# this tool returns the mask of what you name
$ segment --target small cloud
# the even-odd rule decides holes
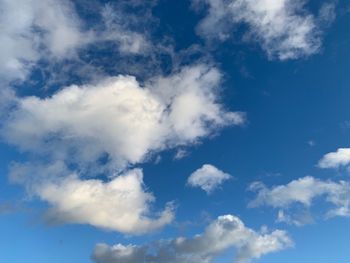
[[[326,24],[326,25],[330,25],[335,19],[336,17],[335,7],[336,7],[334,3],[328,2],[330,3],[324,3],[319,11],[319,17],[320,21]]]
[[[199,187],[203,190],[208,194],[210,194],[214,191],[224,182],[232,178],[233,177],[229,174],[225,173],[214,166],[209,164],[204,164],[203,166],[191,174],[187,181],[187,184],[192,187]]]
[[[185,157],[189,154],[187,150],[182,149],[178,149],[174,157],[175,160],[179,160],[184,158]]]
[[[343,168],[349,168],[350,164],[350,148],[340,148],[335,152],[326,153],[318,163],[318,167],[321,168],[336,168],[334,169]]]

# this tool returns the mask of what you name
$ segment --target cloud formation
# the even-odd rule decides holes
[[[285,185],[276,186],[269,188],[260,182],[256,182],[250,185],[250,190],[258,193],[255,199],[249,203],[249,207],[271,206],[271,207],[280,209],[278,220],[298,225],[302,225],[303,221],[285,212],[287,212],[293,204],[301,205],[306,208],[310,208],[316,201],[316,199],[322,197],[331,206],[324,216],[328,217],[341,216],[350,217],[350,183],[346,181],[335,182],[330,180],[325,181],[309,176],[292,181]]]
[[[116,231],[128,234],[140,234],[153,231],[164,226],[172,221],[174,216],[172,205],[168,204],[166,208],[155,217],[150,217],[151,212],[150,208],[155,199],[152,193],[145,191],[143,181],[143,173],[141,169],[136,169],[130,170],[107,181],[103,181],[99,179],[80,179],[78,175],[68,170],[63,163],[58,162],[50,165],[44,166],[29,164],[16,164],[12,166],[10,173],[11,181],[25,185],[29,194],[37,196],[42,200],[48,202],[52,207],[46,212],[46,219],[49,223],[56,224],[68,223],[79,224],[87,224],[104,229]]]
[[[257,1],[251,0],[192,0],[196,6],[205,3],[208,7],[207,14],[198,26],[197,30],[199,34],[208,39],[217,38],[224,40],[238,32],[234,29],[241,25],[246,26],[248,31],[244,38],[258,42],[270,59],[276,58],[281,60],[294,59],[307,56],[315,53],[319,50],[321,45],[320,32],[321,30],[316,17],[306,10],[305,6],[305,1],[299,0],[295,1],[289,0],[261,0]],[[331,7],[329,4],[321,9],[321,19],[330,21]]]
[[[348,168],[350,165],[350,148],[340,148],[335,152],[331,152],[324,155],[322,159],[318,162],[318,167],[323,168]]]
[[[279,251],[287,248],[293,245],[293,243],[285,231],[276,230],[269,233],[265,232],[258,232],[246,227],[240,219],[232,215],[225,215],[219,217],[208,226],[202,234],[189,238],[181,237],[170,240],[163,240],[153,243],[139,246],[118,244],[113,246],[109,246],[105,244],[98,244],[95,248],[92,258],[96,263],[167,263],[209,263],[214,262],[215,258],[228,249],[236,249],[235,263],[248,263],[253,259],[257,259],[266,254]]]
[[[172,208],[168,207],[155,219],[146,216],[150,213],[149,204],[154,198],[143,190],[142,174],[141,170],[129,170],[133,166],[149,160],[149,156],[162,150],[195,144],[202,138],[217,132],[221,127],[244,124],[244,113],[226,111],[219,101],[219,90],[221,75],[217,69],[208,65],[199,64],[187,67],[169,76],[157,76],[142,85],[132,76],[121,76],[108,78],[95,85],[78,86],[74,85],[62,89],[52,96],[43,98],[33,96],[21,98],[17,97],[1,126],[1,134],[6,141],[16,146],[22,151],[30,153],[34,161],[42,163],[41,166],[19,164],[13,168],[11,175],[13,182],[22,184],[29,190],[29,194],[37,196],[52,205],[49,215],[52,221],[89,224],[126,233],[141,233],[154,230],[172,221],[173,215]],[[101,175],[109,179],[105,182],[94,179],[85,179]],[[52,164],[59,163],[69,169],[52,169]]]
[[[199,187],[203,190],[208,194],[212,193],[214,191],[223,183],[228,180],[232,178],[229,174],[225,173],[214,166],[209,164],[204,164],[203,166],[191,174],[187,181],[187,184],[192,187]]]
[[[51,97],[43,99],[35,97],[18,98],[17,105],[3,125],[2,133],[7,141],[17,146],[22,150],[47,156],[55,160],[63,160],[68,163],[73,163],[85,171],[97,167],[108,170],[121,170],[131,165],[143,162],[147,156],[153,152],[182,145],[194,144],[201,138],[209,135],[223,127],[231,125],[238,125],[244,123],[244,114],[237,112],[227,112],[219,102],[219,87],[221,76],[218,70],[202,64],[184,68],[171,76],[153,78],[144,88],[132,76],[121,76],[109,78],[96,85],[80,86],[70,86],[59,91]]]

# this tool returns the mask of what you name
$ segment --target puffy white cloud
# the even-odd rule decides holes
[[[200,23],[197,29],[199,34],[207,38],[219,38],[223,40],[234,34],[233,28],[239,24],[245,24],[248,28],[248,38],[258,41],[270,58],[277,58],[281,60],[297,58],[313,54],[319,50],[321,44],[319,27],[317,20],[312,14],[308,13],[304,6],[305,1],[299,0],[295,1],[289,0],[227,0],[193,0],[194,4],[206,3],[209,9],[206,17]],[[327,10],[324,7],[321,15],[324,17]]]
[[[310,176],[308,176],[292,181],[285,185],[281,185],[268,188],[260,182],[256,182],[250,185],[250,190],[258,192],[255,199],[249,203],[249,207],[270,206],[281,209],[278,216],[278,221],[284,221],[295,224],[300,225],[304,222],[309,222],[310,220],[309,216],[301,218],[299,213],[295,217],[292,215],[287,215],[285,212],[294,204],[299,204],[306,208],[311,207],[315,201],[316,198],[324,197],[325,201],[332,205],[332,208],[326,213],[326,217],[343,216],[350,217],[350,183],[346,181],[341,181],[337,182],[331,181],[323,181]]]
[[[204,164],[203,166],[191,174],[187,181],[187,184],[192,187],[199,187],[204,190],[207,194],[209,194],[216,190],[223,182],[232,178],[229,174],[225,173],[214,166],[209,164]]]
[[[239,263],[247,263],[268,253],[279,251],[287,248],[293,245],[293,243],[285,231],[277,230],[271,232],[260,233],[246,227],[240,219],[232,215],[226,215],[219,217],[208,226],[203,233],[190,238],[181,237],[170,240],[164,240],[140,246],[132,245],[123,246],[121,243],[111,247],[105,244],[98,244],[95,248],[92,258],[98,263],[139,263],[143,262],[164,263],[178,263],[182,262],[191,263],[207,263],[214,262],[215,258],[228,249],[236,249],[236,257],[234,262]]]
[[[21,183],[26,185],[29,194],[38,196],[42,200],[48,202],[52,207],[47,211],[46,218],[52,223],[71,223],[88,224],[97,227],[129,234],[140,234],[153,231],[171,222],[174,216],[172,205],[168,204],[166,208],[156,217],[150,217],[150,206],[155,200],[154,196],[150,193],[144,190],[142,169],[134,169],[111,179],[107,181],[95,179],[80,179],[77,174],[68,171],[64,164],[58,162],[48,166],[35,166],[32,164],[23,165],[19,164],[14,165],[11,170],[11,178],[13,182]]]
[[[59,91],[51,97],[43,99],[36,97],[29,97],[18,99],[17,107],[9,114],[9,118],[4,123],[2,133],[6,140],[23,150],[48,156],[55,160],[61,160],[78,165],[80,169],[95,172],[94,167],[110,170],[122,170],[130,164],[142,163],[150,153],[171,147],[191,144],[225,126],[244,123],[244,115],[238,112],[227,112],[218,101],[220,75],[217,69],[201,64],[186,68],[168,77],[155,78],[143,87],[132,76],[120,76],[107,79],[96,85],[82,86],[70,86]],[[99,161],[105,159],[103,163]]]
[[[318,166],[321,168],[337,168],[346,167],[350,166],[350,148],[340,148],[335,152],[327,153],[327,154],[323,156],[323,158],[319,161]]]

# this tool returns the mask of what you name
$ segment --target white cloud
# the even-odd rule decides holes
[[[340,148],[335,152],[327,153],[327,154],[323,156],[323,158],[319,161],[318,166],[321,168],[337,168],[346,167],[350,166],[350,148]]]
[[[1,26],[0,41],[0,71],[1,77],[6,79],[17,78],[24,78],[33,65],[41,58],[51,55],[57,58],[65,57],[86,41],[86,37],[82,32],[80,22],[70,2],[66,1],[49,0],[45,1],[33,0],[0,0],[0,9],[1,13],[0,22]]]
[[[70,172],[66,168],[62,163],[58,162],[48,166],[35,166],[32,164],[21,165],[17,164],[12,167],[10,174],[13,182],[25,184],[30,195],[36,195],[42,200],[48,202],[52,206],[48,211],[46,215],[47,220],[56,223],[71,223],[88,224],[97,227],[129,234],[140,234],[153,231],[164,226],[172,221],[174,216],[172,207],[170,204],[156,217],[150,218],[150,206],[155,200],[154,196],[150,193],[144,190],[142,170],[138,169],[131,170],[106,182],[95,179],[89,179],[85,180],[79,179],[78,175]]]
[[[319,49],[321,44],[319,27],[317,23],[317,19],[304,8],[305,1],[299,0],[295,1],[289,0],[261,0],[257,1],[253,0],[231,0],[227,1],[221,0],[193,0],[195,4],[206,3],[209,9],[207,15],[199,24],[197,30],[199,34],[207,38],[217,38],[224,40],[236,32],[232,29],[239,24],[245,24],[248,28],[248,38],[259,42],[261,46],[270,58],[277,58],[281,60],[290,59],[306,56],[316,53]],[[323,13],[327,12],[324,9]]]
[[[67,58],[79,61],[77,51],[87,47],[90,44],[98,44],[100,48],[106,42],[115,44],[119,51],[124,54],[139,54],[144,53],[149,49],[151,44],[143,34],[128,29],[127,16],[120,12],[118,13],[108,5],[101,9],[101,20],[90,26],[78,16],[73,3],[69,0],[0,0],[0,10],[1,14],[0,21],[1,28],[0,33],[0,80],[9,81],[19,79],[24,80],[33,68],[41,60],[50,63],[59,62]],[[94,10],[96,14],[100,10]]]
[[[294,204],[299,204],[306,208],[310,208],[314,203],[317,198],[323,197],[332,207],[326,213],[326,217],[343,216],[350,217],[350,183],[345,181],[334,182],[332,181],[323,181],[310,176],[308,176],[292,181],[285,185],[281,185],[268,188],[260,182],[256,182],[250,185],[250,190],[257,192],[257,197],[249,203],[249,207],[269,206],[280,209],[278,219],[280,221],[285,221],[300,225],[309,220],[307,215],[299,221],[300,213],[295,216],[293,215],[287,215],[285,212]]]
[[[123,246],[121,243],[111,247],[105,244],[98,244],[95,248],[92,258],[98,263],[138,263],[142,262],[163,263],[207,263],[214,262],[215,258],[220,255],[228,249],[236,249],[236,254],[235,263],[248,263],[253,259],[257,259],[266,254],[279,251],[287,248],[293,245],[293,243],[285,231],[277,230],[267,233],[260,233],[246,227],[240,219],[232,215],[226,215],[219,217],[207,227],[203,233],[192,238],[187,238],[181,237],[170,240],[164,240],[153,243],[140,246],[132,245]]]
[[[232,178],[229,174],[225,173],[214,166],[209,164],[204,164],[203,166],[191,174],[187,181],[187,184],[192,187],[199,187],[204,190],[207,194],[209,194],[216,190],[222,183]]]
[[[18,147],[22,151],[29,152],[34,160],[39,160],[45,164],[57,162],[74,170],[73,172],[32,166],[16,167],[11,176],[13,181],[29,188],[29,193],[35,195],[52,205],[50,214],[53,221],[89,224],[99,227],[116,230],[125,233],[139,233],[153,230],[170,222],[172,218],[172,211],[168,207],[156,220],[146,217],[149,211],[149,203],[153,200],[152,196],[142,190],[142,173],[138,170],[127,171],[130,167],[148,160],[148,156],[165,149],[197,143],[201,138],[208,136],[225,126],[243,124],[244,116],[241,112],[227,112],[219,102],[219,87],[221,76],[218,70],[207,65],[199,64],[181,70],[167,77],[156,77],[141,86],[133,76],[121,76],[108,78],[95,85],[79,86],[70,86],[62,89],[52,96],[47,98],[31,97],[16,98],[1,127],[1,134],[6,141]],[[93,179],[85,180],[86,176],[93,177],[97,175],[103,175],[111,181],[105,182]],[[118,192],[122,187],[126,190],[122,193]],[[49,174],[55,174],[55,179]],[[24,173],[30,180],[25,179]]]
[[[220,80],[220,75],[217,69],[202,64],[188,67],[168,77],[159,77],[153,79],[142,88],[133,76],[120,76],[107,79],[96,85],[82,86],[70,86],[59,91],[51,97],[43,99],[36,97],[29,97],[18,99],[17,107],[9,114],[9,118],[5,121],[2,133],[6,140],[23,150],[38,154],[43,154],[55,160],[63,160],[68,163],[75,163],[81,170],[96,172],[93,168],[98,167],[109,171],[125,169],[129,164],[136,164],[144,161],[149,154],[167,148],[195,143],[202,137],[210,135],[221,127],[244,123],[244,117],[241,113],[225,111],[218,101],[218,95]],[[104,157],[106,162],[99,166],[99,160]]]

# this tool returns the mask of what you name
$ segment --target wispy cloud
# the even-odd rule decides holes
[[[269,188],[260,182],[256,182],[250,185],[250,190],[258,193],[255,199],[249,203],[249,207],[271,206],[271,207],[280,209],[278,216],[278,221],[284,221],[288,223],[292,223],[297,225],[301,225],[311,221],[302,215],[298,211],[295,215],[288,212],[292,205],[298,204],[303,206],[305,208],[309,208],[315,203],[318,198],[323,197],[326,202],[332,205],[332,208],[325,212],[325,217],[343,216],[350,217],[350,183],[346,181],[335,182],[330,180],[325,181],[309,176],[292,181],[285,185],[280,185]]]
[[[319,24],[318,19],[305,8],[305,1],[297,0],[298,1],[284,0],[279,1],[269,0],[261,0],[257,1],[247,0],[193,0],[195,5],[207,4],[208,8],[207,14],[198,26],[197,30],[199,34],[208,39],[217,38],[224,40],[237,33],[236,27],[242,24],[247,27],[247,31],[245,35],[245,39],[258,42],[271,60],[275,58],[282,60],[294,59],[311,55],[319,51],[321,44],[321,27]],[[334,9],[333,5],[322,6],[320,14],[322,20],[330,22],[334,17]]]

